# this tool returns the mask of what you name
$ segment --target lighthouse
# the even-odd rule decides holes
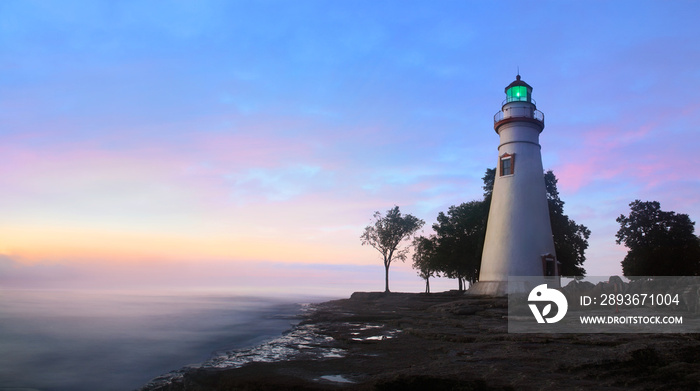
[[[532,88],[517,75],[515,80],[505,88],[506,97],[499,112],[494,115],[494,130],[499,135],[498,158],[482,257],[479,281],[468,290],[470,294],[504,295],[508,292],[508,277],[521,276],[555,276],[559,274],[551,228],[541,155],[540,135],[544,128],[544,114],[537,109],[535,101],[532,97]]]

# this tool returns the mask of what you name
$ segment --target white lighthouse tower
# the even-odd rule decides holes
[[[555,253],[546,194],[539,136],[544,127],[544,114],[536,109],[536,104],[532,97],[532,88],[517,75],[515,80],[505,88],[506,97],[499,112],[494,117],[494,128],[500,139],[498,147],[498,160],[482,257],[479,281],[468,290],[470,294],[504,295],[508,292],[508,276],[555,276],[559,274]]]

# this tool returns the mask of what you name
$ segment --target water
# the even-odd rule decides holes
[[[291,360],[298,360],[311,361],[345,357],[348,351],[337,346],[336,340],[322,331],[324,326],[312,323],[298,325],[284,334],[253,347],[219,352],[206,361],[196,365],[197,368],[211,369],[216,368],[237,368],[252,362],[275,362]],[[371,342],[394,338],[401,330],[389,328],[382,324],[356,323],[342,323],[347,330],[346,335],[353,336],[352,340],[359,342]],[[164,386],[180,380],[189,368],[181,368],[155,378],[140,391],[151,391],[160,389]],[[320,382],[345,383],[355,383],[341,375],[329,374],[313,379]],[[312,305],[305,305],[303,311],[312,311],[316,308]]]
[[[311,360],[318,360],[330,358],[339,358],[345,356],[345,350],[335,347],[334,338],[321,334],[314,324],[306,324],[298,326],[281,336],[269,340],[259,345],[252,347],[219,352],[205,362],[197,364],[196,368],[237,368],[252,362],[276,362],[296,359]],[[181,378],[189,368],[181,368],[154,379],[140,391],[151,391]]]
[[[81,391],[86,390],[120,391],[137,389],[160,375],[181,367],[203,362],[225,351],[258,345],[277,336],[297,323],[300,303],[309,298],[266,298],[224,294],[154,294],[0,290],[0,391],[15,388],[25,388],[46,391]]]

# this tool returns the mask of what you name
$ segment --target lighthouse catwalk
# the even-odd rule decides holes
[[[537,109],[535,101],[532,97],[532,88],[517,75],[515,80],[505,88],[506,97],[499,112],[494,117],[494,129],[499,136],[498,159],[482,257],[479,281],[468,290],[470,294],[504,295],[508,292],[508,276],[557,276],[559,272],[555,253],[546,194],[539,136],[544,128],[544,114]]]

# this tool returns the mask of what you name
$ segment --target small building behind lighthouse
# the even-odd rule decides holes
[[[499,135],[498,157],[480,270],[479,281],[469,289],[469,294],[505,295],[508,291],[508,278],[516,276],[557,276],[559,272],[556,257],[549,213],[539,139],[544,127],[544,114],[537,109],[535,101],[532,97],[532,88],[517,75],[515,80],[505,88],[506,97],[499,112],[494,115],[494,130]]]

